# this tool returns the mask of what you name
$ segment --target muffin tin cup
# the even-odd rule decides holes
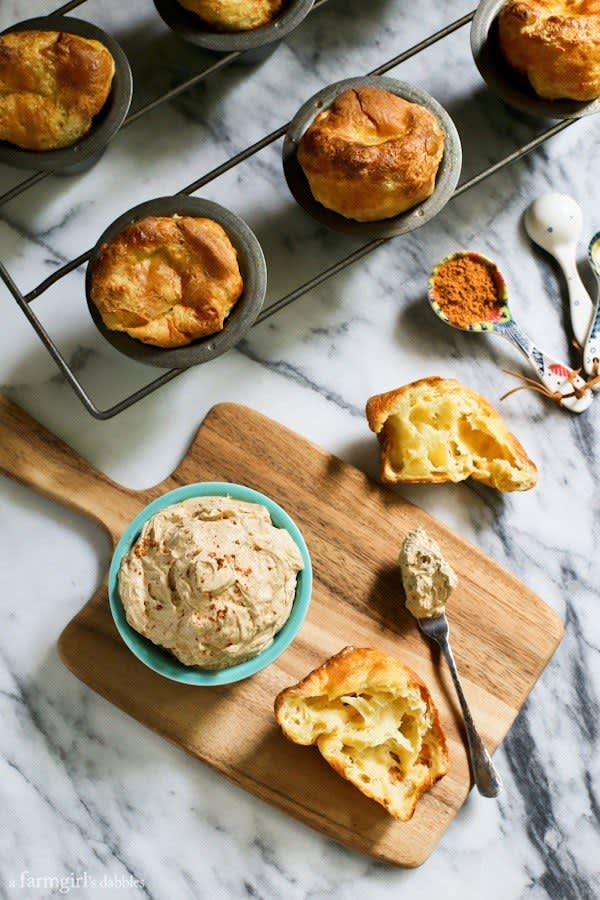
[[[369,238],[389,238],[410,232],[422,226],[440,212],[454,193],[460,175],[462,160],[462,151],[459,135],[451,118],[444,108],[428,93],[412,84],[385,77],[367,76],[340,81],[318,92],[302,106],[290,124],[284,141],[282,154],[284,173],[291,192],[299,205],[315,219],[334,230],[347,234]],[[313,197],[308,181],[297,159],[297,149],[304,134],[319,113],[330,106],[338,95],[346,90],[359,87],[377,87],[388,91],[408,101],[422,105],[435,115],[446,136],[444,152],[437,174],[435,189],[431,196],[414,207],[394,217],[368,222],[361,222],[347,218],[325,207]]]
[[[508,105],[531,117],[549,119],[578,118],[600,112],[600,99],[588,101],[579,101],[567,99],[559,100],[549,100],[538,96],[526,77],[512,70],[503,57],[499,44],[498,17],[507,0],[481,0],[472,23],[470,36],[472,53],[476,65],[482,77],[490,89]]]
[[[269,24],[248,31],[238,32],[219,32],[205,25],[199,16],[183,8],[177,0],[154,0],[155,7],[163,20],[176,34],[185,40],[202,48],[222,55],[237,51],[241,53],[240,61],[250,63],[259,62],[271,54],[279,42],[291,33],[306,17],[314,4],[314,0],[290,0],[286,4],[283,12]]]
[[[65,32],[96,40],[102,43],[112,54],[115,64],[115,71],[110,93],[102,109],[94,118],[90,131],[71,146],[55,150],[40,151],[24,150],[4,141],[0,141],[0,162],[19,168],[39,171],[72,174],[84,171],[96,162],[127,116],[133,93],[133,79],[128,59],[118,42],[110,35],[91,23],[79,19],[54,14],[30,19],[9,27],[2,34],[33,30]]]
[[[181,195],[153,199],[136,206],[117,218],[103,233],[95,246],[88,263],[85,283],[87,304],[95,325],[108,342],[121,353],[135,360],[155,367],[183,369],[210,361],[231,349],[243,338],[254,322],[262,307],[266,290],[267,276],[266,265],[262,249],[254,233],[242,219],[218,204],[204,199]],[[226,319],[222,330],[182,347],[165,349],[145,344],[123,332],[112,331],[106,327],[98,310],[91,298],[92,276],[103,246],[131,223],[147,216],[170,216],[174,214],[209,218],[221,224],[237,252],[239,268],[244,282],[243,293]]]
[[[105,147],[97,153],[86,157],[78,163],[63,170],[57,171],[53,173],[58,177],[69,177],[73,175],[83,174],[91,169],[99,162],[106,152],[107,147]]]

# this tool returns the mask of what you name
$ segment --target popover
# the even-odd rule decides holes
[[[499,40],[502,53],[510,66],[528,79],[536,94],[547,99],[571,99],[579,101],[592,100],[600,95],[600,0],[509,0],[499,14]]]
[[[429,483],[460,482],[470,477],[490,487],[503,491],[524,491],[533,488],[537,482],[537,468],[497,411],[485,398],[454,379],[432,376],[372,397],[367,401],[366,412],[369,427],[377,436],[380,446],[380,475],[382,481],[390,483]]]
[[[396,819],[406,822],[412,817],[420,797],[450,770],[447,742],[437,709],[428,689],[418,675],[398,660],[374,649],[347,647],[310,673],[298,683],[282,691],[275,700],[275,717],[286,737],[295,743],[306,746],[315,744],[324,758],[337,773],[349,781],[365,795],[379,803]]]
[[[83,137],[92,127],[93,118],[101,111],[110,93],[115,67],[114,60],[108,49],[99,41],[64,32],[50,31],[19,31],[0,36],[0,138],[25,150],[44,151],[58,149],[70,146]]]
[[[357,87],[340,93],[329,108],[318,114],[303,136],[298,148],[297,159],[305,174],[314,198],[324,206],[348,218],[365,222],[390,218],[407,210],[429,197],[434,192],[436,176],[444,151],[444,133],[435,115],[419,104],[409,102],[384,89],[377,87]]]
[[[268,24],[279,14],[284,4],[284,0],[178,0],[181,6],[200,17],[205,23],[216,30],[229,32],[246,31]]]
[[[221,331],[226,319],[243,292],[243,282],[238,263],[236,251],[222,225],[208,218],[172,215],[165,217],[147,216],[127,226],[103,247],[91,274],[90,295],[108,329],[126,333],[144,343],[163,348],[172,348],[184,346],[199,338]]]

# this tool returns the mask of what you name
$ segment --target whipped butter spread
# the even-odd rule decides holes
[[[273,525],[267,509],[260,504],[238,501],[228,497],[198,497],[162,509],[146,522],[136,544],[123,559],[119,574],[119,592],[129,624],[142,635],[170,650],[182,663],[209,669],[221,669],[252,658],[269,646],[290,615],[295,596],[297,575],[303,566],[299,549],[288,532]]]
[[[457,584],[457,578],[454,571],[444,558],[439,546],[422,528],[409,532],[404,541],[399,559],[406,598],[406,607],[416,618],[425,618],[444,614],[447,600]]]

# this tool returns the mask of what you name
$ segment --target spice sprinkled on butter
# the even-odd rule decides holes
[[[274,526],[267,508],[257,503],[240,501],[226,496],[199,496],[165,507],[157,512],[144,524],[139,539],[122,561],[119,573],[119,594],[130,626],[154,643],[163,646],[184,664],[212,670],[222,669],[250,659],[269,647],[291,613],[296,591],[297,576],[303,565],[299,550],[288,531]]]

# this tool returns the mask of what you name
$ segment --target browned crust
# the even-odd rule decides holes
[[[93,118],[103,107],[110,92],[115,67],[113,57],[107,48],[98,41],[65,32],[47,31],[21,31],[0,36],[0,138],[24,149],[41,151],[60,148],[71,145],[90,130]]]
[[[383,89],[374,87],[359,87],[341,92],[329,108],[320,113],[305,133],[298,148],[298,160],[308,180],[313,194],[320,203],[347,217],[365,221],[390,217],[406,210],[430,196],[435,187],[435,179],[444,149],[444,133],[435,115],[421,105],[409,102]]]
[[[102,248],[91,278],[91,297],[108,328],[124,332],[146,343],[165,348],[183,346],[198,338],[218,332],[243,291],[243,283],[238,264],[236,251],[222,226],[211,219],[173,215],[166,217],[146,217],[126,227]]]
[[[349,691],[356,691],[361,688],[355,681],[357,672],[363,675],[363,689],[367,688],[374,672],[384,673],[387,679],[407,678],[411,686],[418,687],[431,717],[433,737],[441,752],[443,763],[439,771],[415,791],[414,801],[407,815],[400,817],[391,810],[388,803],[375,795],[366,785],[358,785],[348,777],[343,765],[332,759],[326,760],[338,774],[358,788],[364,795],[384,806],[390,814],[401,821],[409,821],[421,796],[450,771],[449,751],[446,736],[441,723],[439,712],[427,687],[420,677],[410,668],[396,659],[376,649],[347,646],[311,672],[296,684],[281,691],[277,696],[274,703],[275,718],[289,740],[294,741],[285,731],[280,714],[281,708],[290,695],[309,697],[327,693],[337,697]]]
[[[452,382],[456,385],[460,383],[452,379],[444,379],[439,376],[431,376],[416,381],[399,388],[373,396],[367,401],[366,408],[367,421],[371,430],[376,433],[380,446],[380,479],[388,483],[410,483],[416,484],[433,483],[444,483],[448,481],[447,477],[442,474],[420,479],[413,478],[409,482],[398,475],[388,462],[394,435],[390,425],[387,421],[398,399],[405,393],[421,384],[427,384],[431,386],[443,381]]]
[[[499,18],[499,35],[500,47],[509,65],[528,78],[533,88],[540,96],[550,99],[568,98],[580,101],[592,100],[600,95],[600,3],[596,0],[585,0],[575,7],[560,0],[511,0],[502,8]]]
[[[389,456],[394,435],[388,420],[401,396],[425,384],[431,387],[444,383],[448,390],[457,390],[471,397],[478,405],[483,413],[500,421],[512,450],[523,469],[533,475],[537,474],[537,467],[527,454],[519,440],[509,429],[497,409],[483,396],[462,384],[456,379],[431,376],[405,385],[401,387],[369,398],[366,405],[366,416],[370,428],[377,436],[380,446],[380,480],[390,483],[407,483],[416,484],[445,483],[450,479],[442,473],[425,478],[407,478],[402,476],[390,465]]]
[[[398,388],[370,397],[366,405],[366,414],[369,426],[374,433],[379,434],[399,398],[404,394],[423,384],[433,386],[443,381],[450,383],[455,386],[460,384],[456,379],[445,379],[440,376],[429,376],[415,381]]]
[[[178,0],[181,6],[200,17],[208,25],[216,30],[233,32],[250,30],[270,23],[279,15],[285,0]]]

